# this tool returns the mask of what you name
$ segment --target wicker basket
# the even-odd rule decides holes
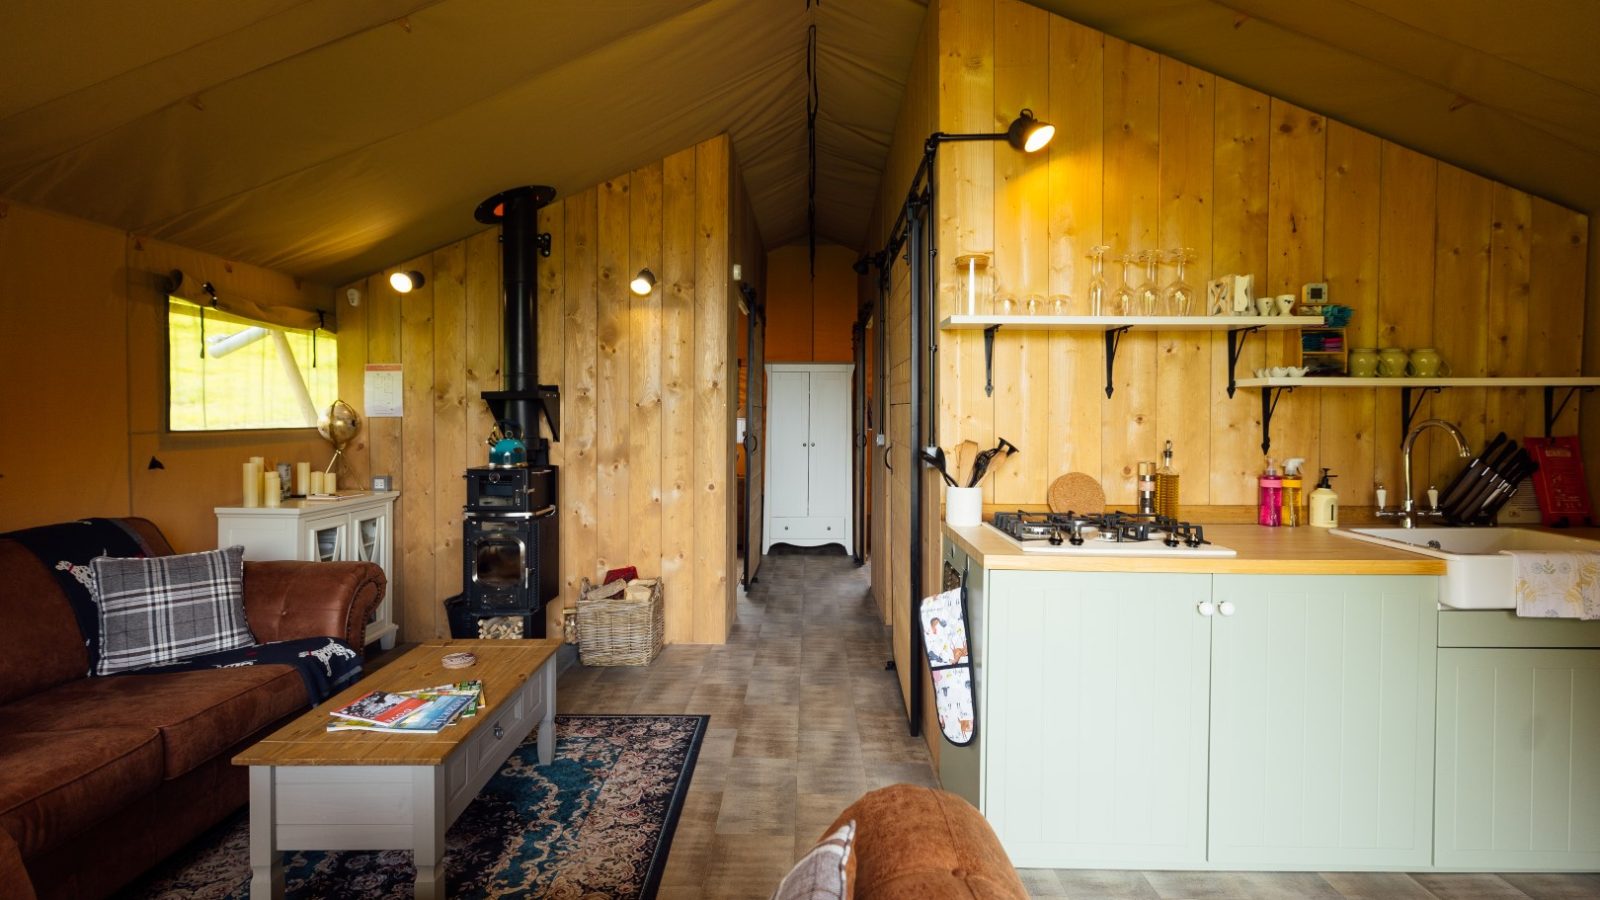
[[[592,587],[587,579],[582,580],[577,607],[577,625],[581,660],[585,666],[647,666],[662,649],[664,632],[664,607],[660,579],[643,579],[627,584],[619,580],[599,587]]]

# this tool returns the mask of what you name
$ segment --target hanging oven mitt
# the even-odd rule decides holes
[[[975,734],[976,721],[971,659],[969,654],[965,607],[965,591],[962,585],[922,600],[920,611],[923,639],[931,674],[936,707],[941,731],[947,740],[958,747],[970,744]]]

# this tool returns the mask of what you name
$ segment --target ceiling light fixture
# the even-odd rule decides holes
[[[657,283],[656,277],[650,269],[646,267],[640,269],[629,285],[631,291],[637,296],[646,296],[650,294]]]
[[[390,276],[389,283],[394,290],[403,294],[425,285],[425,277],[421,272],[413,270],[396,272]]]

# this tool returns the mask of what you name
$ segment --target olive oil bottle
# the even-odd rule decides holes
[[[1173,464],[1173,445],[1169,439],[1165,444],[1160,468],[1156,471],[1156,487],[1155,508],[1157,515],[1178,519],[1178,508],[1180,476]]]

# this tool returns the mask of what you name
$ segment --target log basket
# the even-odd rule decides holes
[[[619,580],[595,588],[586,578],[581,581],[577,610],[577,627],[581,660],[585,666],[644,666],[650,664],[662,649],[664,637],[664,606],[660,579],[640,579],[630,582]]]

